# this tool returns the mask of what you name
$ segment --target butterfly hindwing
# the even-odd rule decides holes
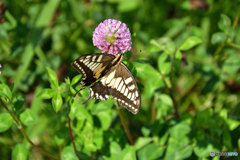
[[[82,74],[82,78],[80,84],[83,85],[88,86],[95,82],[103,74],[105,70],[109,69],[110,65],[112,61],[115,57],[112,55],[101,53],[97,53],[99,54],[92,54],[84,55],[72,62],[72,66],[81,74]]]
[[[100,81],[95,83],[94,85],[90,87],[90,96],[88,99],[92,98],[102,100],[106,100],[108,99],[110,95],[115,99],[123,106],[128,109],[128,110],[134,114],[138,114],[137,113],[141,104],[141,100],[139,91],[136,83],[131,73],[126,66],[126,65],[121,62],[120,64],[110,69],[105,76],[102,77]]]

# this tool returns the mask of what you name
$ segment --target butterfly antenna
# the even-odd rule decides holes
[[[85,86],[84,86],[74,94],[73,97],[77,97],[75,96],[83,89],[87,87]]]

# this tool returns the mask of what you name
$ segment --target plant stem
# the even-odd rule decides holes
[[[239,20],[240,14],[240,9],[239,9],[237,17],[235,19],[233,25],[232,23],[232,28],[235,28],[237,25]]]
[[[71,120],[69,116],[70,110],[70,105],[72,98],[69,100],[68,115],[68,124],[69,132],[71,139],[71,140],[73,144],[73,146],[75,153],[79,160],[80,160],[80,158],[77,152],[77,151],[74,139],[71,126]]]
[[[36,145],[31,141],[22,127],[20,122],[17,118],[17,117],[13,115],[2,100],[0,97],[0,100],[3,106],[8,112],[12,117],[17,125],[19,129],[23,135],[27,140],[30,144],[42,153],[48,157],[54,160],[58,160],[57,159],[47,152],[42,149]]]
[[[78,159],[80,160],[80,158],[77,152],[76,147],[74,140],[74,139],[71,126],[71,120],[69,116],[68,117],[68,123],[69,133],[71,138],[72,144],[73,142],[73,146],[76,156],[77,154]]]
[[[240,46],[236,44],[230,42],[226,44],[230,45],[232,47],[237,48],[235,49],[240,49]]]
[[[120,118],[125,131],[129,140],[130,145],[133,145],[134,144],[133,139],[127,126],[122,113],[121,109],[116,101],[114,101],[117,108],[119,112]]]

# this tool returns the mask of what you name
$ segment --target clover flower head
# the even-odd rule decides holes
[[[131,38],[131,34],[125,23],[123,23],[120,21],[112,19],[108,19],[101,23],[96,27],[96,28],[93,34],[93,42],[94,46],[97,46],[101,51],[102,49],[102,53],[107,52],[108,54],[112,54],[114,55],[118,53],[124,53],[129,50],[131,49],[131,43],[132,45]]]

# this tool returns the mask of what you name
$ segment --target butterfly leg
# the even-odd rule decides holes
[[[74,94],[73,97],[77,97],[75,96],[83,89],[87,87],[85,86],[84,86]]]

